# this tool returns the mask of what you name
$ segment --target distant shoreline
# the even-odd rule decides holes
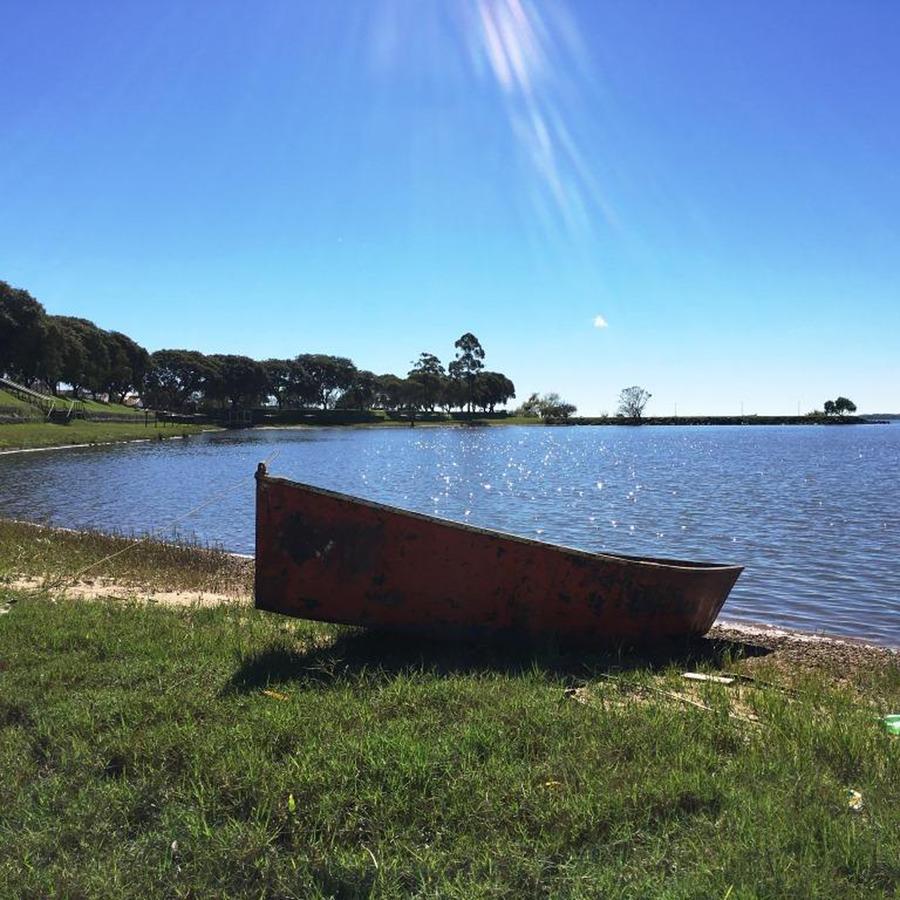
[[[121,436],[109,434],[110,429],[101,423],[83,423],[80,427],[42,423],[0,424],[0,456],[47,450],[59,450],[87,446],[103,446],[140,441],[167,439],[205,431],[220,430],[222,426],[211,420],[195,417],[173,418],[166,423],[174,427],[169,431],[162,429],[148,431],[143,422],[130,428],[119,425],[111,426],[122,430]],[[636,420],[619,417],[571,417],[567,419],[542,419],[513,416],[492,418],[488,417],[460,420],[424,418],[414,420],[415,428],[471,428],[518,425],[555,427],[568,426],[686,426],[691,427],[714,426],[811,426],[890,425],[891,420],[858,416],[832,417],[790,416],[709,416],[649,417]],[[253,426],[253,430],[300,430],[314,428],[409,428],[410,423],[401,419],[385,419],[373,421],[348,421],[321,419],[311,416],[304,421],[290,422],[265,421]],[[28,427],[37,432],[31,435]]]
[[[699,426],[722,425],[734,426],[783,425],[810,426],[815,425],[838,426],[861,425],[890,425],[890,420],[853,416],[836,417],[816,416],[782,416],[750,415],[748,416],[685,416],[647,417],[637,420],[620,417],[576,417],[548,420],[546,424],[557,426],[570,425],[633,426],[662,425]]]

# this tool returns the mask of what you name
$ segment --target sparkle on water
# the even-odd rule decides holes
[[[190,536],[240,552],[253,551],[253,472],[258,461],[276,454],[269,468],[275,474],[427,513],[590,550],[739,563],[748,566],[725,606],[724,616],[855,636],[893,645],[900,645],[900,482],[900,427],[538,428],[512,426],[486,429],[325,429],[223,433],[180,441],[0,457],[0,515],[67,525],[139,533],[158,528],[162,537]],[[213,496],[215,500],[173,527],[170,523]]]

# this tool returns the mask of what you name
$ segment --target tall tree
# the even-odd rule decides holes
[[[226,403],[233,409],[250,407],[255,405],[266,396],[269,390],[269,382],[263,365],[246,356],[225,354],[216,354],[208,357],[208,361],[214,368],[214,375],[210,378],[206,388],[206,393],[209,398]]]
[[[349,390],[353,385],[357,370],[351,359],[323,354],[301,354],[296,360],[305,372],[311,394],[315,397],[315,401],[324,409],[331,408],[343,391]]]
[[[45,313],[44,307],[25,290],[16,288],[4,281],[0,281],[0,373],[16,379],[29,382],[35,378],[40,367],[41,344],[44,337]]]
[[[451,377],[465,382],[467,386],[467,393],[470,413],[474,407],[474,385],[476,376],[484,367],[483,361],[485,353],[478,339],[471,333],[466,332],[454,344],[456,351],[456,358],[447,366]]]
[[[469,397],[468,386],[462,378],[452,377],[448,376],[442,380],[442,384],[440,394],[440,405],[448,412],[456,407],[462,411],[465,407]]]
[[[110,398],[121,403],[130,392],[139,388],[142,383],[148,367],[150,357],[146,350],[125,334],[115,331],[106,332],[106,341],[110,362],[104,387]]]
[[[414,425],[419,410],[423,408],[422,385],[421,381],[413,377],[409,377],[399,381],[398,389],[399,407],[406,415],[409,420],[411,425]]]
[[[494,412],[495,406],[503,404],[515,397],[515,387],[511,380],[501,373],[486,371],[482,371],[476,376],[474,390],[475,402],[478,407],[486,411]]]
[[[426,352],[422,352],[418,360],[413,363],[407,378],[412,382],[411,389],[417,393],[421,407],[432,412],[439,399],[442,385],[446,375],[443,365],[436,355]]]
[[[376,377],[375,384],[375,405],[379,408],[389,411],[399,409],[403,402],[403,380],[392,374],[387,373]]]
[[[373,372],[366,370],[357,370],[352,385],[346,390],[341,395],[335,405],[343,409],[352,409],[362,411],[371,407],[375,403],[377,391],[377,377]]]
[[[279,409],[283,408],[288,404],[295,378],[296,363],[292,360],[273,359],[269,358],[261,363],[266,374],[268,385],[269,394],[274,397]]]
[[[77,317],[61,316],[56,319],[69,331],[71,336],[70,347],[73,353],[69,360],[63,380],[70,384],[77,395],[84,388],[95,397],[104,392],[108,383],[111,368],[110,349],[107,333],[89,320]],[[76,339],[80,344],[80,352],[77,344]]]
[[[166,349],[151,354],[149,368],[145,376],[142,391],[142,398],[146,406],[160,410],[185,411],[195,407],[203,398],[206,387],[216,375],[214,364],[205,356],[197,351]]]
[[[69,366],[80,373],[82,366],[81,362],[75,362],[73,358],[83,355],[83,348],[76,336],[60,322],[57,317],[47,315],[43,321],[43,334],[40,345],[37,377],[51,393],[57,394],[60,382],[65,380],[64,373]]]
[[[60,316],[51,316],[48,325],[48,337],[52,342],[52,351],[47,355],[46,365],[49,379],[56,382],[64,382],[72,388],[73,393],[77,396],[86,378],[85,374],[87,367],[87,352],[83,339],[82,329],[69,318]]]
[[[623,389],[620,393],[618,411],[618,415],[628,418],[639,420],[642,416],[644,410],[649,400],[652,396],[650,392],[639,386],[635,385]]]

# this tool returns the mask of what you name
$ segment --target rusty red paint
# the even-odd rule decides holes
[[[743,567],[594,554],[441,520],[270,476],[261,464],[257,473],[256,544],[256,607],[303,618],[365,626],[374,626],[453,637],[503,635],[597,642],[624,640],[650,641],[704,634],[709,629]]]

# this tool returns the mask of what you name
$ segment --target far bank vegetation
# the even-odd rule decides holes
[[[102,329],[88,319],[48,314],[42,304],[25,291],[0,280],[0,375],[51,397],[59,395],[135,405],[182,414],[266,406],[279,409],[379,410],[411,417],[455,410],[472,414],[492,414],[515,398],[515,387],[508,375],[485,368],[485,352],[478,338],[468,331],[454,342],[453,357],[446,366],[434,352],[422,352],[405,375],[378,373],[358,367],[350,358],[322,353],[302,353],[290,358],[256,360],[243,355],[203,353],[192,349],[163,349],[151,353],[126,334]]]

